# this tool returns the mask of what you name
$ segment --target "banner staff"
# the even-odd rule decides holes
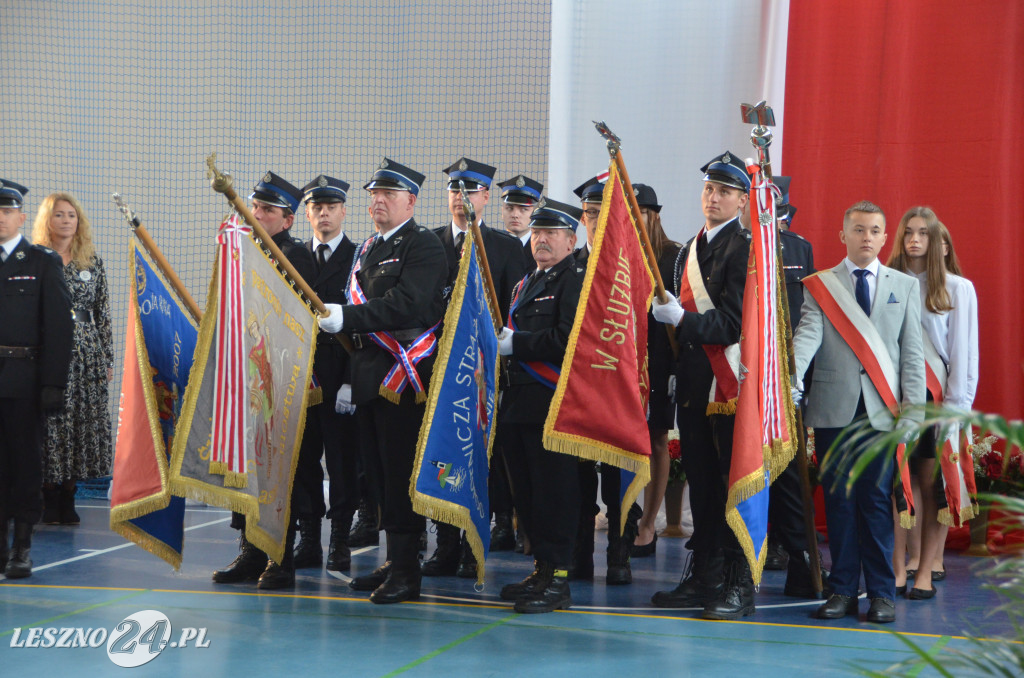
[[[639,225],[638,231],[645,251],[649,268],[655,277],[655,291],[660,301],[665,302],[669,301],[649,236],[640,218],[640,209],[621,152],[621,141],[604,122],[593,121],[596,129],[601,136],[606,139],[609,153],[615,163],[625,185],[625,191],[630,209],[634,216],[635,223]],[[678,356],[678,347],[673,327],[665,326],[674,357]]]
[[[813,518],[813,499],[810,485],[806,446],[806,429],[803,423],[802,410],[797,404],[793,409],[797,431],[797,460],[804,511],[804,523],[809,555],[812,587],[819,598],[823,590],[820,556],[817,547],[817,538]],[[741,104],[742,121],[755,125],[751,132],[751,143],[757,150],[757,163],[769,184],[773,182],[769,152],[772,136],[770,127],[775,125],[773,109],[763,100],[754,105]],[[776,264],[778,271],[778,281],[786,333],[786,346],[791,382],[795,381],[795,361],[791,320],[785,277],[782,265],[781,249],[776,251]],[[781,248],[781,239],[777,246]]]
[[[464,180],[459,180],[461,197],[464,211],[478,251],[478,261],[481,266],[487,292],[489,311],[496,331],[500,332],[504,325],[504,321],[500,316],[498,300],[491,273],[481,232],[477,223],[474,207],[468,197]]]
[[[202,313],[196,302],[146,229],[127,203],[123,199],[121,194],[115,192],[111,195],[113,201],[125,218],[131,228],[146,249],[161,272],[197,322],[201,321]]]
[[[211,185],[214,190],[225,195],[228,201],[238,212],[262,242],[262,246],[268,250],[276,262],[287,274],[292,283],[296,286],[312,307],[318,314],[326,317],[330,315],[323,302],[284,255],[280,249],[255,218],[244,202],[235,192],[230,174],[223,174],[215,167],[216,152],[207,157],[207,165],[212,176]],[[346,334],[338,333],[333,335],[350,354],[354,351],[354,345]]]

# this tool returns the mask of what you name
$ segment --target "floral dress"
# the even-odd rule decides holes
[[[114,363],[107,283],[102,259],[94,256],[90,268],[81,268],[74,260],[62,267],[75,312],[74,339],[63,413],[48,415],[44,461],[44,483],[58,483],[72,479],[95,478],[110,474],[112,465],[112,440],[108,393],[107,371]]]

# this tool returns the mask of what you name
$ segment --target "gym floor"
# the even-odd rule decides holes
[[[897,600],[897,622],[882,627],[863,621],[869,603],[862,599],[860,616],[825,623],[809,616],[820,602],[783,597],[784,572],[766,572],[757,597],[757,613],[739,622],[715,622],[700,619],[699,610],[661,610],[650,606],[650,595],[677,584],[684,561],[684,540],[659,538],[656,556],[633,560],[633,584],[607,588],[604,583],[604,532],[598,532],[595,582],[572,582],[573,607],[567,611],[538,615],[518,615],[497,595],[502,585],[521,579],[532,570],[532,559],[509,552],[490,554],[484,590],[477,592],[471,579],[423,578],[423,596],[416,602],[380,607],[347,587],[348,575],[367,573],[384,561],[381,547],[355,549],[351,573],[299,570],[295,590],[259,594],[252,584],[214,585],[209,575],[237,555],[237,533],[228,527],[228,512],[199,506],[187,508],[185,560],[179,572],[108,530],[109,509],[105,500],[80,501],[81,526],[37,526],[31,554],[35,565],[32,578],[0,582],[0,662],[4,676],[26,675],[22,670],[46,669],[51,676],[107,676],[119,670],[106,650],[109,642],[118,641],[135,661],[150,660],[137,669],[142,676],[296,675],[301,670],[324,669],[341,676],[588,676],[711,676],[733,668],[748,669],[759,678],[858,674],[861,670],[880,670],[916,656],[904,639],[933,654],[943,648],[970,649],[964,635],[993,636],[1011,632],[1005,616],[988,614],[1000,601],[971,570],[982,561],[951,553],[946,556],[947,579],[936,584],[939,595],[928,601]],[[134,646],[126,618],[145,609],[163,613],[167,626],[138,626]],[[922,661],[905,675],[937,675]],[[326,545],[330,524],[325,522],[323,540]],[[161,631],[168,645],[159,652]]]

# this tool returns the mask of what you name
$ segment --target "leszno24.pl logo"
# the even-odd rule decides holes
[[[108,632],[107,628],[61,627],[34,627],[14,629],[10,644],[11,648],[27,649],[46,648],[98,648],[106,644],[107,655],[114,664],[128,668],[140,666],[153,660],[166,648],[183,649],[188,648],[205,649],[210,647],[210,641],[206,638],[207,628],[183,627],[176,639],[172,640],[172,626],[166,615],[156,610],[143,610],[128,616]]]

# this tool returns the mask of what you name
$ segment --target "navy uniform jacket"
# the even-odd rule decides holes
[[[315,276],[315,270],[312,256],[309,249],[299,240],[291,237],[288,230],[284,230],[270,237],[305,281],[312,286],[312,282]]]
[[[544,424],[555,391],[538,382],[523,370],[519,361],[536,361],[549,362],[560,368],[564,357],[572,329],[585,275],[585,271],[570,254],[548,271],[544,276],[521,293],[513,317],[516,328],[513,337],[513,351],[508,368],[509,385],[501,403],[501,421],[507,423],[519,423]]]
[[[536,270],[536,262],[533,256],[531,239],[527,239],[526,243],[523,246],[523,251],[526,268],[527,271],[531,271]]]
[[[801,281],[805,277],[815,272],[813,260],[813,251],[811,243],[799,235],[788,230],[780,230],[780,240],[791,323],[793,330],[799,324],[804,295],[804,287]]]
[[[325,304],[330,303],[344,305],[347,301],[345,292],[355,253],[356,245],[345,235],[322,269],[307,281]],[[322,387],[325,402],[330,402],[343,383],[349,383],[350,377],[349,354],[333,335],[321,331],[317,336],[317,345],[314,361],[314,371]],[[307,244],[316,268],[316,256],[315,251],[320,242],[313,237]]]
[[[514,286],[519,282],[528,271],[520,242],[516,237],[505,231],[492,229],[481,222],[480,229],[498,301],[502,319],[507,319]],[[433,231],[443,245],[447,260],[448,269],[447,286],[452,286],[457,277],[460,260],[456,250],[450,223]],[[445,300],[450,298],[450,291]]]
[[[360,334],[379,331],[404,331],[397,337],[406,347],[410,341],[401,339],[408,331],[429,329],[442,320],[445,308],[444,290],[448,276],[444,248],[436,236],[410,219],[385,241],[379,241],[361,257],[362,265],[356,276],[368,301],[360,305],[346,305],[343,309],[344,332]],[[363,347],[351,356],[353,402],[359,405],[378,397],[380,385],[396,361],[391,354],[365,338],[361,340]],[[436,352],[417,364],[417,371],[425,387],[429,384]]]
[[[741,227],[738,218],[719,227],[720,231],[697,258],[704,285],[715,308],[707,313],[686,312],[676,332],[680,350],[676,366],[676,389],[677,405],[684,407],[706,408],[713,376],[711,366],[703,347],[704,344],[730,345],[739,341],[741,329],[743,297],[750,244],[750,233]],[[674,279],[677,297],[690,248],[698,246],[694,237],[683,247],[676,261]]]
[[[668,334],[670,327],[655,320],[653,314],[648,312],[648,367],[650,387],[649,410],[649,421],[653,427],[669,429],[674,428],[675,409],[672,400],[672,394],[668,392],[668,381],[673,369],[673,356]],[[670,241],[665,243],[662,253],[657,262],[659,272],[667,289],[672,287],[675,263],[682,246]]]
[[[31,244],[23,237],[6,262],[0,265],[0,346],[38,348],[38,356],[34,358],[0,358],[0,398],[37,398],[42,387],[66,388],[72,347],[73,325],[70,295],[64,279],[61,258],[52,250]]]

